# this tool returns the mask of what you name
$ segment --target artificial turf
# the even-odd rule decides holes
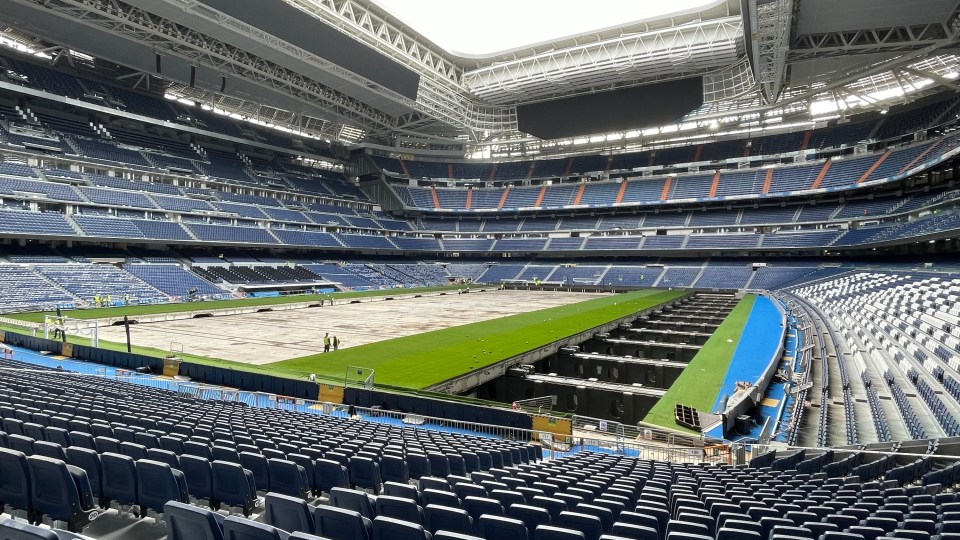
[[[330,353],[324,353],[267,364],[263,367],[277,369],[277,374],[314,373],[325,378],[343,378],[348,367],[354,366],[375,369],[375,383],[415,389],[422,389],[589,329],[679,297],[687,293],[676,291],[643,290],[607,296],[578,303],[392,339]]]
[[[679,377],[645,417],[642,422],[683,431],[695,432],[679,426],[675,421],[674,410],[677,403],[692,407],[700,411],[711,412],[713,406],[756,299],[756,295],[748,294],[738,303],[683,371]]]
[[[165,313],[174,313],[190,311],[200,311],[249,306],[265,306],[294,303],[348,299],[361,297],[424,293],[451,290],[463,289],[469,287],[478,288],[478,285],[451,285],[445,286],[384,290],[355,291],[321,294],[295,295],[268,297],[156,304],[72,310],[64,311],[65,316],[78,319],[97,319]],[[5,315],[7,318],[36,323],[43,323],[45,315],[54,315],[55,312],[29,312]]]

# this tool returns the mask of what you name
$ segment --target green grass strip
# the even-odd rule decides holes
[[[675,405],[679,403],[695,408],[700,411],[711,412],[713,406],[756,299],[756,295],[748,294],[738,303],[691,361],[667,392],[655,405],[643,420],[647,423],[682,431],[695,432],[682,427],[676,423],[674,415]]]
[[[210,310],[250,306],[266,306],[334,299],[336,301],[356,298],[437,292],[464,289],[467,285],[452,285],[448,286],[343,292],[311,295],[293,295],[274,297],[220,300],[208,301],[141,305],[106,308],[85,309],[64,311],[65,316],[80,319],[96,319],[155,314]],[[56,314],[55,312],[31,312],[6,315],[7,318],[28,322],[43,323],[45,315]],[[471,285],[472,288],[480,288],[480,285]],[[487,288],[496,288],[495,284]]]
[[[415,389],[421,389],[517,355],[614,320],[683,296],[684,292],[644,290],[607,296],[573,304],[438,330],[412,336],[392,339],[324,354],[318,354],[266,364],[277,370],[276,374],[300,375],[312,373],[329,378],[343,378],[349,365],[375,369],[375,383]],[[482,296],[476,301],[483,302]]]

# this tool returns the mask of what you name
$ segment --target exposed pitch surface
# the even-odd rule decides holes
[[[141,324],[131,326],[131,340],[134,345],[168,350],[172,342],[181,343],[186,353],[253,364],[264,364],[321,352],[324,333],[338,336],[344,348],[527,312],[579,302],[601,296],[597,294],[581,293],[506,290],[478,292],[461,295],[453,294],[351,304],[346,302],[324,307]],[[100,327],[99,339],[121,343],[125,341],[123,327]]]

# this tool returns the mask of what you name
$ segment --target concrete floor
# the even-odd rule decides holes
[[[325,332],[338,336],[344,348],[522,313],[584,301],[600,295],[589,293],[507,291],[486,291],[460,295],[430,296],[358,303],[292,310],[131,325],[131,340],[134,345],[169,350],[172,342],[182,343],[186,353],[259,365],[321,352],[318,348]],[[115,342],[125,342],[123,327],[100,327],[99,339]]]

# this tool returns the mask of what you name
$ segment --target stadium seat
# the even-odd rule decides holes
[[[321,492],[329,494],[332,488],[350,488],[350,482],[346,467],[338,462],[327,459],[317,459],[315,463],[316,483],[317,487]]]
[[[33,515],[31,485],[27,458],[22,452],[4,448],[0,448],[0,493],[0,511],[10,512],[16,510],[25,511],[29,520]]]
[[[396,497],[387,495],[382,495],[377,497],[374,506],[376,515],[390,517],[418,524],[423,524],[423,509],[410,499]]]
[[[310,487],[305,469],[296,463],[288,460],[270,459],[268,465],[270,479],[269,483],[271,492],[279,493],[296,497],[305,498],[309,495]]]
[[[184,473],[179,470],[171,468],[168,464],[147,459],[143,459],[136,462],[137,485],[137,500],[140,506],[140,516],[145,518],[147,510],[152,510],[161,514],[167,501],[189,502],[188,487]]]
[[[518,520],[501,516],[489,515],[482,515],[479,520],[479,529],[482,536],[487,540],[528,540],[528,531],[526,526],[523,521]]]
[[[470,534],[474,533],[474,525],[473,520],[469,514],[463,509],[432,504],[428,504],[423,510],[425,527],[432,533],[442,530]]]
[[[270,491],[270,474],[267,459],[264,455],[247,452],[241,452],[239,455],[240,465],[245,469],[250,471],[253,475],[257,491],[263,493]]]
[[[348,468],[350,480],[356,488],[373,490],[374,494],[379,494],[382,482],[379,465],[374,460],[367,457],[354,456],[349,458],[349,464]]]
[[[584,534],[578,530],[573,530],[561,527],[546,525],[540,525],[534,530],[533,540],[585,540]]]
[[[373,540],[432,540],[432,535],[424,529],[421,525],[383,516],[378,516],[373,521]]]
[[[315,532],[316,528],[313,515],[307,503],[302,499],[278,493],[268,493],[265,498],[265,508],[263,516],[264,522],[285,531],[294,531]]]
[[[238,464],[219,461],[213,461],[211,465],[212,469],[212,499],[220,503],[224,503],[230,506],[241,508],[243,515],[247,517],[251,514],[256,504],[257,497],[256,487],[253,475],[250,471],[245,469]]]
[[[362,491],[342,488],[332,488],[330,492],[330,500],[333,505],[339,508],[347,509],[357,511],[363,516],[372,520],[376,515],[370,497],[367,493]]]
[[[5,540],[59,540],[58,534],[52,530],[29,524],[11,519],[0,520],[0,539]]]
[[[222,528],[223,517],[208,509],[204,509],[181,502],[171,501],[165,505],[163,513],[165,519],[167,534],[167,540],[224,540]]]
[[[552,521],[550,513],[545,509],[537,506],[522,504],[514,504],[507,509],[507,516],[520,520],[524,522],[529,531],[534,531],[538,525],[550,525]]]
[[[419,504],[420,500],[420,493],[414,485],[393,481],[386,481],[383,485],[383,494],[409,499]]]
[[[288,534],[272,526],[236,516],[227,516],[223,521],[223,527],[222,531],[224,540],[288,540]]]
[[[316,533],[321,536],[333,540],[371,540],[373,534],[372,521],[355,511],[324,505],[311,507],[316,527]]]
[[[58,459],[62,461],[66,461],[66,453],[64,449],[61,445],[45,441],[36,441],[33,446],[34,455],[46,456],[54,459]]]
[[[135,461],[127,456],[108,452],[101,454],[101,482],[102,496],[108,505],[113,502],[121,506],[133,506],[138,504],[137,499],[138,488],[136,466]]]
[[[88,524],[99,515],[99,509],[95,506],[92,491],[84,470],[74,466],[67,465],[64,461],[41,456],[31,456],[27,458],[31,481],[32,503],[34,510],[34,519],[39,522],[44,515],[55,520],[67,522],[69,532],[79,532]]]
[[[659,540],[659,534],[657,530],[653,528],[645,526],[618,522],[613,525],[612,530],[612,534],[619,537],[628,538],[636,540]],[[730,537],[725,540],[739,540],[739,537]],[[750,537],[744,537],[743,540],[754,540]],[[756,534],[756,539],[760,539],[760,535]],[[723,540],[718,534],[717,540]]]
[[[424,507],[430,504],[454,508],[461,508],[461,501],[455,494],[448,491],[433,489],[425,489],[420,492],[421,498],[421,503]]]
[[[411,479],[410,474],[406,460],[398,456],[386,455],[381,458],[379,465],[381,477],[384,483],[391,482],[407,483]]]
[[[577,530],[581,532],[586,540],[599,540],[599,537],[605,532],[600,518],[596,516],[579,512],[569,511],[565,511],[560,513],[556,523],[558,526],[573,530]]]

